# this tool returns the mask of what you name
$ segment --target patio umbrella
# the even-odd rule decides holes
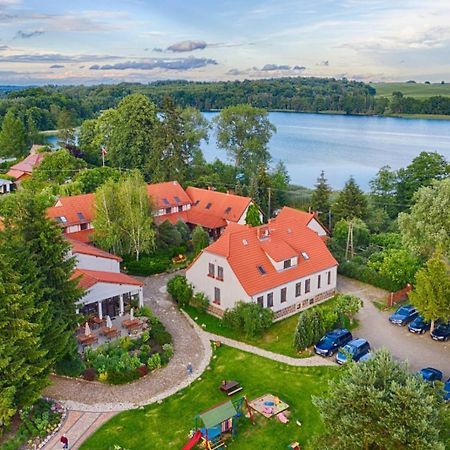
[[[134,308],[131,308],[130,311],[130,320],[133,320],[134,318]]]
[[[112,328],[112,321],[109,315],[107,315],[106,318],[106,327],[108,328]]]
[[[88,322],[86,322],[85,327],[85,336],[90,336],[91,334],[91,330],[89,325]]]

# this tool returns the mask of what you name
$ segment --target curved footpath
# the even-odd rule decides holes
[[[54,450],[62,448],[59,440],[62,433],[66,433],[70,442],[70,448],[74,450],[79,448],[82,442],[104,423],[118,412],[145,406],[164,399],[189,385],[205,371],[212,356],[210,341],[220,341],[224,344],[237,349],[292,366],[322,366],[335,364],[329,360],[315,356],[303,359],[298,359],[275,353],[234,340],[203,331],[187,314],[182,314],[166,294],[166,282],[173,275],[163,274],[144,279],[144,300],[172,335],[175,353],[167,366],[131,384],[116,386],[64,377],[52,376],[52,385],[45,390],[44,395],[62,402],[70,411],[61,429],[49,442],[45,447],[46,450]],[[190,362],[194,368],[191,376],[187,372],[187,366]]]

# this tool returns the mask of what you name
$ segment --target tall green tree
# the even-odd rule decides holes
[[[311,202],[310,206],[314,211],[318,212],[320,218],[325,224],[328,220],[328,216],[331,204],[331,196],[332,190],[327,181],[325,173],[322,169],[320,176],[319,176],[315,185],[315,188],[311,196]]]
[[[289,189],[290,177],[284,162],[281,160],[278,161],[270,175],[271,199],[271,211],[275,211],[287,205],[289,200],[288,189]]]
[[[149,162],[154,151],[158,121],[156,107],[148,98],[141,94],[133,94],[123,99],[119,104],[116,110],[105,116],[105,123],[102,128],[106,131],[103,141],[106,145],[108,153],[108,160],[113,167],[133,169],[139,168],[140,169],[145,168],[146,173],[152,175],[154,171],[154,167],[149,167]]]
[[[217,129],[217,143],[218,147],[225,150],[234,164],[235,170],[235,175],[238,179],[243,176],[247,182],[259,167],[263,166],[267,170],[271,158],[268,149],[268,144],[273,133],[276,132],[276,128],[269,120],[267,111],[263,109],[254,107],[247,104],[232,106],[222,109],[219,115],[214,119]]]
[[[76,324],[76,305],[83,292],[78,288],[77,281],[71,278],[75,267],[75,259],[67,256],[71,245],[64,238],[58,225],[46,217],[46,205],[42,198],[25,191],[16,194],[16,200],[13,208],[5,219],[4,244],[5,251],[10,256],[10,267],[16,273],[23,293],[34,298],[34,306],[37,311],[33,321],[40,326],[40,346],[36,349],[46,354],[42,361],[47,375],[53,365],[69,353],[76,351],[76,344],[74,336],[74,331]]]
[[[94,239],[103,249],[116,251],[120,254],[127,254],[135,256],[138,261],[141,254],[153,250],[155,243],[155,231],[153,224],[152,206],[147,193],[147,187],[139,171],[134,171],[117,182],[110,179],[96,191],[96,217],[94,221]]]
[[[399,449],[442,450],[446,448],[446,429],[448,422],[448,413],[442,401],[440,392],[435,390],[431,384],[426,382],[414,374],[410,374],[405,365],[394,360],[386,350],[377,351],[373,359],[359,364],[351,363],[344,373],[330,382],[329,392],[326,397],[314,397],[313,402],[319,410],[325,426],[325,434],[314,443],[314,448],[356,450],[394,450]]]
[[[261,218],[261,214],[259,209],[255,204],[251,204],[248,209],[246,214],[245,221],[247,225],[251,225],[253,227],[258,226],[262,224]]]
[[[33,293],[26,294],[19,283],[19,276],[13,272],[10,266],[9,256],[5,253],[1,233],[0,234],[0,371],[0,436],[3,427],[8,426],[11,418],[21,407],[30,405],[39,398],[43,388],[47,383],[47,374],[43,360],[46,356],[41,347],[40,325],[34,322],[36,311]]]
[[[199,225],[197,225],[194,229],[192,235],[192,242],[194,250],[195,255],[197,255],[205,248],[209,245],[209,236],[207,232]]]
[[[421,152],[407,167],[398,170],[397,198],[396,200],[402,210],[407,210],[412,202],[414,194],[422,187],[431,185],[434,180],[442,180],[446,178],[450,175],[450,164],[444,157],[436,152]]]
[[[21,120],[15,117],[13,111],[8,111],[4,117],[3,120],[0,132],[0,156],[20,158],[26,155],[28,151],[28,146],[25,128]]]
[[[411,253],[420,255],[424,257],[429,257],[437,248],[441,248],[450,257],[450,214],[447,213],[450,211],[450,178],[442,181],[436,181],[430,186],[421,188],[414,197],[414,203],[409,213],[400,213],[398,219],[398,223],[401,233],[403,244]]]
[[[58,110],[57,119],[58,139],[58,143],[61,148],[67,148],[74,145],[76,140],[75,138],[74,119],[72,114],[69,110],[65,109]]]
[[[367,215],[367,200],[364,193],[357,184],[354,178],[352,176],[346,183],[344,187],[339,193],[332,207],[333,216],[335,221],[342,219],[348,219],[357,218],[364,219]]]
[[[431,321],[432,330],[434,327],[435,321],[439,319],[446,321],[450,321],[450,265],[447,259],[443,256],[442,252],[438,250],[434,254],[427,262],[424,267],[417,272],[415,287],[413,291],[408,294],[412,304],[416,306],[421,315],[427,320]]]
[[[391,167],[387,165],[382,167],[378,172],[374,179],[370,180],[370,189],[371,187],[370,195],[374,205],[385,210],[389,217],[394,218],[397,216],[399,209],[396,203],[397,201],[397,186],[398,180],[396,172],[391,170]]]

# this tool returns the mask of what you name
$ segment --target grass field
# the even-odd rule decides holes
[[[250,400],[266,393],[272,393],[290,405],[290,422],[284,425],[274,418],[268,420],[259,415],[254,426],[244,417],[240,418],[237,425],[237,436],[227,444],[230,450],[253,450],[258,449],[285,450],[290,442],[297,440],[302,444],[302,449],[312,450],[311,437],[321,432],[323,426],[318,413],[311,401],[311,395],[321,395],[326,391],[328,380],[335,376],[339,369],[332,367],[316,367],[312,368],[292,367],[223,346],[216,350],[210,368],[201,379],[161,403],[119,414],[104,425],[82,445],[81,450],[112,450],[114,445],[120,445],[128,450],[179,449],[186,443],[189,431],[194,427],[194,416],[227,399],[218,389],[222,379],[237,379],[244,388],[243,392]],[[297,419],[302,423],[301,427],[296,424]]]
[[[244,333],[240,333],[230,328],[220,319],[205,312],[203,312],[191,306],[183,308],[190,316],[194,320],[208,332],[241,341],[272,352],[281,354],[296,358],[303,358],[311,356],[313,353],[308,351],[300,353],[296,351],[293,345],[294,334],[298,321],[299,314],[297,314],[275,323],[264,333],[260,336],[252,337],[247,337]],[[354,329],[359,325],[356,319],[351,327],[348,320],[345,326],[350,329]],[[315,307],[324,307],[332,305],[334,299],[331,299],[326,302]]]
[[[428,85],[423,83],[375,83],[371,85],[377,90],[376,95],[379,96],[390,97],[394,91],[398,91],[402,92],[406,96],[421,98],[440,95],[443,96],[450,96],[450,83],[442,85],[440,83],[436,83]]]

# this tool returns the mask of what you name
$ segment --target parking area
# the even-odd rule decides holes
[[[416,335],[408,332],[408,328],[392,325],[388,320],[390,313],[381,311],[374,305],[373,301],[386,295],[385,291],[349,278],[338,276],[338,290],[343,293],[356,295],[364,301],[364,306],[356,317],[360,322],[359,326],[353,333],[355,337],[363,337],[369,341],[373,349],[387,347],[395,358],[408,362],[412,371],[416,371],[424,367],[433,367],[442,371],[445,379],[450,378],[450,342],[437,342],[432,340],[428,332],[423,335]]]

